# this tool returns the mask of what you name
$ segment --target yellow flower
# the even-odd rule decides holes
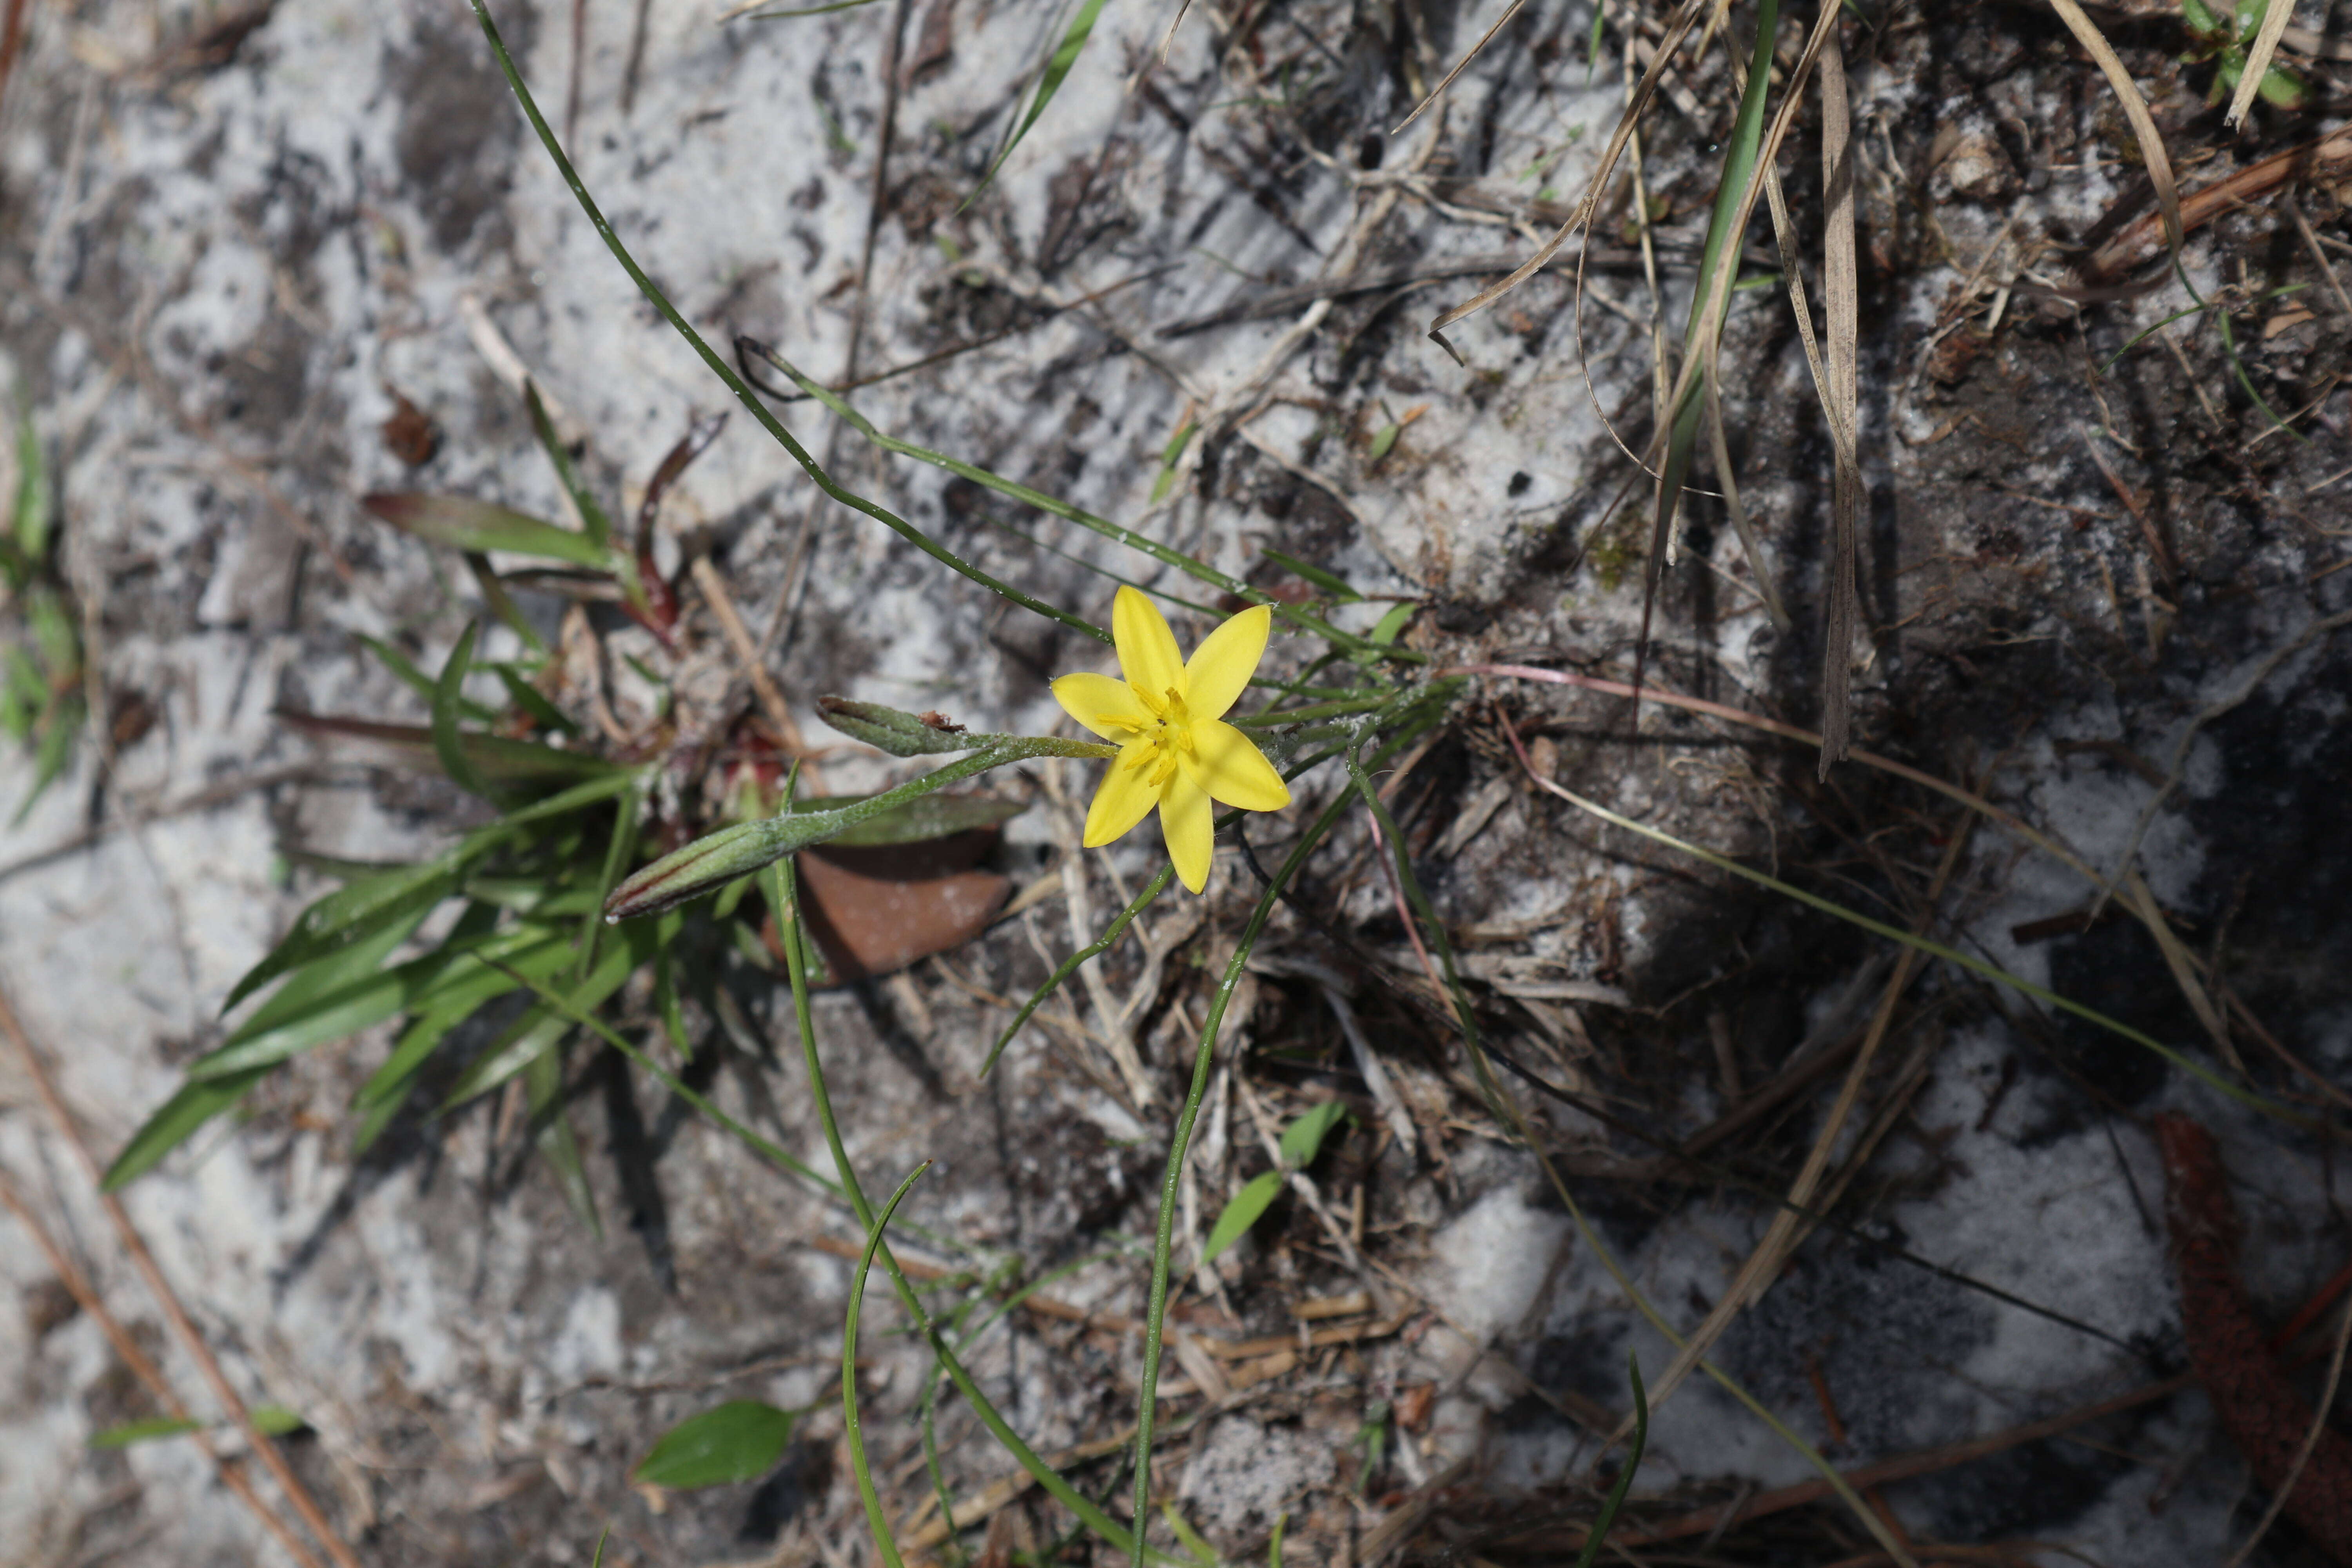
[[[1243,611],[1214,629],[1184,661],[1166,620],[1141,592],[1123,586],[1115,597],[1113,636],[1124,679],[1091,673],[1066,675],[1053,682],[1054,696],[1072,717],[1095,733],[1121,746],[1091,803],[1082,840],[1087,848],[1107,845],[1125,835],[1158,805],[1168,849],[1181,880],[1196,894],[1204,889],[1213,856],[1213,801],[1256,812],[1280,809],[1291,802],[1287,787],[1252,740],[1222,718],[1245,689],[1263,655],[1270,630],[1271,612],[1263,605]]]

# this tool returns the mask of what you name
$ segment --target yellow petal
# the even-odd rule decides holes
[[[1071,717],[1101,738],[1124,742],[1135,735],[1150,718],[1127,682],[1099,673],[1078,673],[1057,678],[1051,686],[1055,698]]]
[[[1203,639],[1186,664],[1188,708],[1195,721],[1220,719],[1242,695],[1262,658],[1270,632],[1271,611],[1267,606],[1258,605],[1232,616]]]
[[[1128,765],[1151,749],[1138,741],[1121,751],[1094,792],[1094,804],[1087,807],[1087,848],[1101,848],[1148,816],[1160,801],[1160,792],[1148,782],[1151,769]]]
[[[1210,796],[1181,771],[1170,778],[1160,803],[1163,837],[1179,878],[1189,890],[1197,894],[1204,889],[1210,871],[1213,854],[1213,823]]]
[[[1195,720],[1191,730],[1195,750],[1192,756],[1179,755],[1180,763],[1193,784],[1218,803],[1254,811],[1274,811],[1290,805],[1291,794],[1276,770],[1244,731],[1221,721]]]
[[[1122,586],[1115,596],[1113,624],[1114,640],[1126,681],[1158,700],[1171,688],[1183,695],[1187,690],[1184,668],[1175,638],[1163,616],[1145,595],[1133,587]]]
[[[1130,765],[1145,756],[1150,748],[1139,741],[1123,749],[1119,757],[1111,763],[1090,805],[1083,836],[1085,847],[1097,847],[1115,841],[1135,826],[1159,802],[1160,791],[1150,785],[1148,766]]]

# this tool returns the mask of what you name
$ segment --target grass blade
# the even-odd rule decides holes
[[[562,1062],[559,1053],[550,1049],[530,1059],[523,1077],[530,1110],[534,1142],[549,1166],[569,1206],[599,1239],[604,1235],[593,1189],[587,1181],[577,1139],[569,1120],[565,1102]]]
[[[991,1048],[979,1075],[985,1079],[1007,1047],[1034,1013],[1087,961],[1109,950],[1141,911],[1160,895],[1174,879],[1173,863],[1162,866],[1160,871],[1095,941],[1073,952],[1023,1005]]]
[[[455,891],[466,857],[454,850],[425,863],[394,868],[357,878],[304,909],[285,938],[233,986],[222,1008],[224,1014],[277,977],[327,957],[377,932],[395,921],[427,910]]]
[[[1593,1568],[1601,1546],[1629,1491],[1645,1450],[1649,1415],[1646,1394],[1636,1356],[1629,1352],[1629,1372],[1635,1412],[1634,1426],[1627,1458],[1586,1538],[1574,1568]]]
[[[443,769],[453,783],[481,798],[493,799],[491,787],[475,766],[465,747],[459,725],[462,684],[469,670],[479,624],[469,623],[447,658],[437,679],[433,703],[431,730],[434,750]]]
[[[385,522],[428,542],[471,552],[497,551],[558,560],[583,567],[606,570],[614,563],[608,548],[585,535],[510,510],[463,497],[403,493],[372,493],[362,498],[362,506]]]
[[[1003,583],[959,558],[903,519],[840,486],[774,416],[744,380],[706,342],[637,264],[593,199],[524,83],[483,0],[469,0],[493,54],[540,142],[600,237],[634,283],[760,425],[830,498],[882,523],[937,560],[973,582],[1038,614],[1108,641],[1107,634]]]
[[[1331,626],[1322,618],[1286,604],[1241,579],[1232,577],[1143,534],[984,468],[891,436],[877,427],[837,393],[813,379],[755,339],[738,337],[738,351],[761,359],[791,378],[804,396],[818,401],[873,445],[887,452],[928,463],[1087,530],[1173,568],[1200,582],[1255,604],[1266,604],[1278,617],[1334,645],[1356,653],[1372,650],[1373,644]],[[1381,647],[1382,656],[1416,663],[1421,657],[1409,650]],[[1108,635],[1081,621],[1075,626],[1108,642]]]
[[[992,1436],[1049,1496],[1077,1516],[1087,1528],[1122,1553],[1133,1550],[1139,1563],[1148,1551],[1140,1533],[1129,1531],[1072,1486],[1013,1430],[954,1352],[885,1243],[878,1252],[900,1300],[951,1381]],[[838,1188],[871,1234],[875,1219],[841,1140],[824,1081],[814,1026],[803,943],[793,930],[782,930],[796,1022],[810,1078],[810,1090],[839,1180]],[[799,924],[790,915],[795,905],[793,863],[787,856],[761,872],[761,883],[782,927]],[[1150,1557],[1182,1563],[1152,1551]]]
[[[845,1440],[848,1444],[854,1474],[877,1552],[887,1568],[904,1568],[871,1476],[856,1385],[856,1365],[859,1322],[866,1280],[884,1234],[897,1208],[932,1163],[927,1160],[909,1172],[869,1226],[863,1251],[851,1279],[844,1328],[841,1376]]]
[[[600,552],[595,559],[581,563],[593,567],[608,563],[604,554],[612,531],[609,519],[580,475],[571,455],[555,430],[534,382],[526,378],[524,384],[525,398],[534,434],[555,470],[560,483],[580,516],[583,537]]]
[[[264,1066],[229,1077],[187,1082],[135,1132],[107,1170],[101,1190],[112,1194],[151,1168],[211,1119],[232,1107],[272,1068]]]
[[[1025,114],[992,163],[977,187],[958,210],[969,208],[988,188],[1005,162],[1039,119],[1078,59],[1102,9],[1104,0],[1083,0],[1079,9],[1057,47],[1045,61]]]

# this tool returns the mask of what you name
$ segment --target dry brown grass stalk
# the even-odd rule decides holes
[[[357,1558],[327,1520],[312,1494],[295,1474],[271,1436],[261,1431],[166,1279],[119,1198],[104,1189],[103,1172],[4,992],[0,990],[0,1033],[6,1034],[24,1063],[43,1104],[85,1172],[125,1250],[156,1300],[173,1331],[197,1366],[227,1419],[242,1430],[250,1447],[339,1568],[359,1568]]]
[[[153,1362],[106,1305],[95,1287],[54,1238],[4,1172],[0,1173],[0,1205],[10,1209],[31,1236],[79,1309],[98,1324],[125,1366],[148,1388],[166,1417],[183,1421],[191,1419],[190,1412]],[[209,1432],[190,1434],[213,1463],[224,1485],[237,1496],[301,1568],[317,1568],[317,1560],[281,1515],[261,1500],[236,1458],[221,1454]]]

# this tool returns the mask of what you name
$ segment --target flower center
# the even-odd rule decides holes
[[[1172,686],[1158,696],[1131,683],[1129,687],[1150,717],[1134,729],[1146,747],[1128,765],[1147,769],[1147,784],[1154,789],[1164,785],[1179,768],[1178,755],[1192,755],[1195,749],[1189,710],[1183,696]]]

